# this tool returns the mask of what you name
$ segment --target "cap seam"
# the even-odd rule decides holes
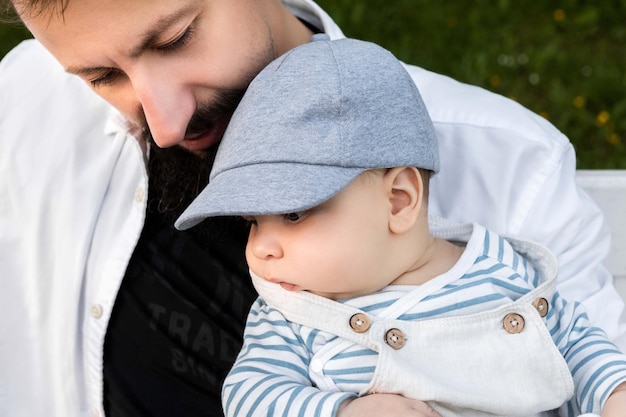
[[[345,166],[346,164],[345,158],[344,139],[344,125],[346,114],[346,104],[344,98],[344,85],[343,81],[342,74],[339,67],[339,63],[332,43],[328,42],[327,44],[331,52],[333,60],[335,64],[335,70],[337,74],[338,81],[339,87],[339,102],[340,114],[338,126],[339,136],[340,166]]]

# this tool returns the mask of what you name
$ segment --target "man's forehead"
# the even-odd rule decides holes
[[[27,10],[23,20],[37,39],[59,59],[69,72],[81,75],[111,64],[102,61],[98,53],[111,57],[106,50],[131,58],[135,58],[152,45],[170,27],[194,12],[201,2],[190,0],[178,0],[174,2],[162,0],[74,0],[62,0],[65,8],[62,12],[52,8],[35,16]],[[61,6],[61,0],[37,0],[48,3],[53,8],[53,3]],[[31,3],[35,0],[18,0]]]
[[[116,20],[109,25],[110,28],[118,27],[120,31],[130,31],[131,27],[140,28],[147,26],[162,26],[199,6],[202,2],[191,0],[179,0],[172,2],[165,0],[134,0],[130,1],[124,0],[12,0],[16,10],[22,19],[26,21],[36,21],[38,25],[47,22],[46,28],[48,29],[56,22],[66,26],[81,26],[92,23],[100,18],[101,22],[105,23],[107,18],[116,17]]]

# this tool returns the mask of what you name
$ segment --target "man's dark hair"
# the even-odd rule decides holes
[[[0,23],[6,23],[11,24],[19,22],[20,20],[15,11],[13,4],[10,0],[0,0]]]
[[[8,23],[15,23],[20,21],[14,5],[19,4],[23,16],[32,17],[37,16],[45,12],[62,16],[69,4],[69,0],[0,0],[0,21]]]

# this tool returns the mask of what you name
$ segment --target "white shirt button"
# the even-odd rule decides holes
[[[324,368],[322,361],[318,359],[313,359],[310,364],[310,368],[313,372],[317,373],[321,373],[323,370],[323,366]]]
[[[99,304],[93,304],[91,307],[91,316],[97,319],[101,318],[103,313],[103,309],[101,305]],[[97,413],[97,410],[93,410],[96,411]]]
[[[139,203],[143,202],[144,194],[144,188],[140,186],[141,187],[137,187],[135,191],[134,198],[135,202]]]
[[[98,410],[94,408],[90,410],[90,415],[93,417],[100,417],[100,414]]]

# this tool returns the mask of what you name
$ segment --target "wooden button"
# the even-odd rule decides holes
[[[508,333],[513,334],[520,333],[524,328],[525,323],[524,318],[520,315],[515,313],[511,313],[506,315],[503,321],[503,327]]]
[[[548,301],[544,298],[538,298],[533,301],[533,305],[536,309],[541,317],[545,317],[547,314],[549,309],[549,305]]]
[[[351,316],[349,324],[353,331],[357,333],[363,333],[367,331],[370,327],[370,320],[366,314],[362,313],[358,313]]]
[[[388,330],[385,335],[385,339],[386,343],[394,349],[397,350],[404,346],[406,340],[404,335],[402,331],[393,327],[392,329]]]

